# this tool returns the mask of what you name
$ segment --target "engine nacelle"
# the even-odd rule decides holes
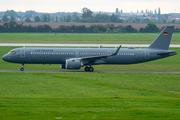
[[[65,68],[68,69],[80,69],[81,66],[82,68],[83,64],[80,60],[67,59],[69,60],[66,60],[66,63]]]
[[[62,69],[66,69],[65,65],[66,66],[65,64],[61,64],[60,67]]]

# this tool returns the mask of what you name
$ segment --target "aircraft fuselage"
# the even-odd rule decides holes
[[[15,52],[15,54],[7,54],[3,56],[3,59],[8,62],[16,63],[33,64],[65,64],[67,59],[76,58],[96,56],[109,55],[113,53],[116,49],[117,48],[18,48],[13,50],[11,50]],[[158,59],[163,58],[177,54],[176,53],[176,52],[169,54],[162,55],[158,55],[158,53],[165,52],[170,52],[168,51],[162,50],[146,49],[148,48],[142,49],[136,49],[128,48],[126,49],[120,49],[117,55],[115,56],[111,56],[106,58],[102,58],[93,62],[92,61],[92,65],[103,64],[133,64],[138,63],[145,62]]]

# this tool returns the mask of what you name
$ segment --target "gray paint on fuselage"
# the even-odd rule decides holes
[[[16,52],[16,54],[14,55],[9,56],[9,54],[8,53],[8,57],[11,57],[7,60],[10,62],[17,63],[21,63],[28,64],[26,63],[33,64],[65,64],[66,60],[72,58],[79,58],[89,56],[87,57],[111,54],[116,51],[116,48],[20,48],[11,50]],[[94,60],[96,61],[91,65],[102,64],[131,64],[144,62],[153,60],[166,57],[170,56],[168,55],[162,55],[160,56],[157,54],[163,51],[164,53],[164,50],[144,49],[131,49],[125,48],[127,49],[120,49],[117,55],[105,58],[102,58],[98,60]],[[25,54],[23,58],[20,51],[25,49]]]

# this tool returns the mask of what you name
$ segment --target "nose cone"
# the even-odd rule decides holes
[[[7,61],[7,55],[4,55],[2,58],[2,60]]]

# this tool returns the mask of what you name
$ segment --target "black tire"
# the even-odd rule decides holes
[[[24,71],[24,68],[19,69],[22,71]]]
[[[87,72],[91,69],[89,67],[85,67],[85,71]]]
[[[92,68],[91,66],[89,69],[90,72],[93,72],[94,70],[93,66]]]

